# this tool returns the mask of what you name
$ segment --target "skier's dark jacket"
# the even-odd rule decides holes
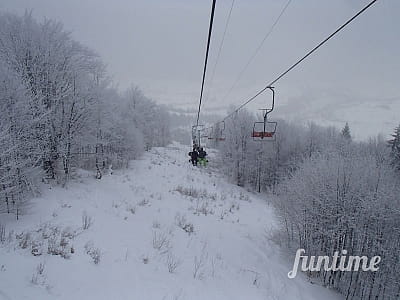
[[[193,152],[189,152],[191,153],[191,157],[193,160],[197,160],[198,156],[198,152],[196,151],[191,151]]]
[[[198,157],[201,158],[205,158],[207,154],[204,150],[200,150],[199,153]]]

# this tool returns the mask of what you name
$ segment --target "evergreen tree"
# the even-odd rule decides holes
[[[342,129],[341,133],[343,137],[347,140],[351,141],[352,137],[351,136],[350,129],[347,121],[346,124],[344,128]]]
[[[393,134],[390,136],[394,137],[388,141],[388,143],[391,149],[392,158],[392,162],[396,169],[400,170],[400,124],[395,130]]]

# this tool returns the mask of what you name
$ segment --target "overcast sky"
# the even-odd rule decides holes
[[[150,97],[159,102],[187,108],[195,108],[198,103],[211,4],[210,0],[0,0],[0,10],[22,14],[25,9],[33,10],[34,16],[40,19],[46,17],[60,20],[76,39],[97,51],[108,66],[108,70],[122,90],[132,83],[137,85]],[[399,89],[400,69],[400,0],[379,0],[369,10],[302,64],[276,84],[277,100],[276,116],[304,123],[313,120],[323,124],[332,124],[342,127],[347,120],[356,138],[362,138],[382,132],[386,134],[400,123],[400,93]],[[213,82],[207,81],[204,110],[218,110],[223,114],[230,105],[238,105],[269,82],[369,2],[369,0],[292,0],[280,21],[232,92],[226,95],[238,75],[288,0],[236,0]],[[217,0],[215,20],[209,66],[209,80],[213,69],[228,13],[232,0]],[[248,109],[255,110],[266,105],[268,98],[267,94],[258,98]]]

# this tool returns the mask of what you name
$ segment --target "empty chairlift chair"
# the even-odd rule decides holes
[[[255,122],[253,128],[252,134],[253,140],[260,141],[274,141],[275,139],[275,135],[277,126],[277,122],[274,122],[268,121],[268,114],[272,112],[274,108],[275,94],[274,88],[272,87],[268,87],[272,92],[272,104],[271,108],[260,109],[264,112],[263,115],[263,121],[261,122]]]
[[[193,145],[195,145],[199,147],[201,146],[201,138],[205,137],[204,136],[203,132],[204,130],[204,125],[193,125],[192,128],[192,139]]]
[[[225,136],[225,121],[220,121],[222,122],[217,123],[217,133],[216,140],[219,141],[225,141],[226,137]]]
[[[214,128],[212,125],[209,129],[208,127],[208,132],[206,137],[207,137],[208,140],[213,140],[215,139],[214,134]]]

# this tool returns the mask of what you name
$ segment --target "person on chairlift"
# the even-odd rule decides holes
[[[207,154],[205,150],[201,147],[199,151],[198,158],[199,156],[199,161],[200,165],[205,166],[206,166],[207,162],[206,155],[207,157]]]

